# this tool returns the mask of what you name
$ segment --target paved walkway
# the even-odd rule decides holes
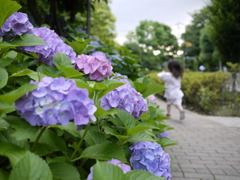
[[[178,117],[180,113],[174,108],[172,108],[172,118],[164,122],[175,129],[168,131],[170,138],[179,142],[179,145],[171,146],[165,149],[173,159],[172,162],[172,170],[173,180],[240,180],[240,118],[236,117],[229,117],[207,116],[197,114],[197,113],[186,110],[186,120],[180,121]],[[159,100],[160,108],[165,110],[165,102]]]

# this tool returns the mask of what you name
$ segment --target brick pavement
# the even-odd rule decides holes
[[[228,117],[221,117],[205,116],[186,110],[186,119],[182,121],[178,120],[179,113],[174,107],[171,119],[164,122],[175,129],[167,132],[170,134],[171,139],[178,141],[180,145],[171,146],[164,149],[168,152],[172,158],[172,170],[173,180],[240,180],[240,118]],[[159,101],[160,108],[165,110],[165,102]]]

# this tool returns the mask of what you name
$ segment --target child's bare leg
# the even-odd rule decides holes
[[[183,111],[183,107],[180,105],[175,105],[175,106],[179,111]]]
[[[171,105],[169,104],[167,104],[167,116],[171,116]]]

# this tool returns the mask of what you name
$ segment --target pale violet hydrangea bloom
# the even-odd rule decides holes
[[[168,133],[166,132],[167,131],[163,132],[157,135],[158,138],[165,137],[169,138],[170,137]]]
[[[114,108],[116,108],[127,111],[128,112],[134,116],[134,118],[138,119],[142,114],[143,112],[147,112],[147,102],[142,96],[142,95],[133,88],[132,88],[130,83],[129,82],[111,91],[101,98],[101,104],[100,104],[103,109],[108,110]],[[117,79],[117,80],[125,82],[128,81],[125,79]]]
[[[155,175],[161,177],[166,177],[166,180],[171,180],[171,178],[170,159],[169,154],[164,151],[159,144],[155,142],[151,142],[143,141],[144,142],[139,142],[135,143],[130,147],[131,153],[130,162],[132,166],[135,170],[141,169],[146,170]]]
[[[73,120],[75,125],[84,125],[89,124],[90,120],[96,121],[94,114],[96,110],[93,100],[88,98],[88,91],[85,89],[78,88],[73,80],[67,80],[63,77],[59,78],[44,77],[41,82],[30,82],[33,84],[37,84],[38,88],[28,93],[19,99],[15,103],[16,109],[19,114],[33,126],[40,125],[38,126],[59,125],[67,125],[70,120]]]
[[[4,35],[5,34],[9,32],[11,32],[13,36],[25,34],[23,33],[30,33],[33,29],[34,28],[32,24],[30,22],[28,18],[27,14],[19,12],[16,12],[13,14],[5,21],[0,30],[0,34]]]
[[[66,44],[54,31],[46,27],[42,27],[40,28],[34,28],[32,32],[30,33],[33,35],[38,36],[44,40],[46,44],[42,45],[34,46],[21,47],[20,49],[31,52],[35,52],[39,57],[39,61],[45,64],[52,65],[54,65],[53,58],[56,53],[63,53],[71,59],[73,65],[75,62],[75,60],[76,54],[71,47]]]
[[[107,59],[105,54],[101,52],[96,52],[92,55],[78,55],[76,59],[75,58],[76,64],[76,68],[82,71],[86,74],[88,74],[90,79],[93,80],[100,81],[104,79],[102,78],[109,77],[112,73],[112,68],[111,64]]]
[[[155,104],[157,104],[157,100],[155,96],[153,95],[151,95],[146,98],[151,102]]]
[[[119,167],[123,170],[124,173],[126,173],[130,171],[131,171],[131,167],[129,165],[125,164],[118,160],[113,158],[112,160],[106,162],[114,165],[115,165]],[[87,180],[93,180],[93,167],[90,168],[90,173],[87,178]]]

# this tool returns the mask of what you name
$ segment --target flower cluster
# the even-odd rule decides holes
[[[82,70],[85,74],[89,74],[89,78],[92,80],[100,81],[104,79],[102,78],[109,77],[112,73],[112,68],[111,64],[107,59],[105,54],[98,51],[91,55],[80,55],[75,59],[76,63],[77,69]]]
[[[130,171],[131,171],[131,167],[129,165],[125,164],[118,160],[113,158],[112,160],[106,162],[114,165],[115,165],[119,167],[123,170],[124,173],[126,173]],[[90,173],[87,178],[87,180],[92,180],[93,178],[93,174],[92,176],[93,171],[93,167],[90,168]]]
[[[151,142],[143,141],[144,142],[140,142],[134,143],[130,148],[131,152],[130,162],[132,166],[135,170],[141,169],[146,170],[160,177],[166,177],[166,180],[170,180],[172,176],[171,177],[170,170],[170,159],[169,154],[168,154],[163,150],[159,144],[155,142]]]
[[[169,138],[170,137],[168,133],[166,132],[167,131],[163,132],[157,135],[158,138],[165,137]]]
[[[40,126],[56,125],[58,124],[63,125],[67,125],[69,121],[73,119],[75,125],[84,125],[89,124],[89,119],[95,121],[96,119],[94,115],[96,108],[94,105],[94,101],[88,98],[88,91],[85,89],[78,88],[73,80],[67,80],[62,77],[58,78],[44,77],[41,82],[31,82],[39,87],[38,88],[28,93],[21,98],[15,102],[17,112],[33,126],[39,125]]]
[[[34,46],[22,47],[20,48],[26,51],[33,52],[35,52],[39,57],[39,59],[37,59],[43,63],[50,65],[54,65],[53,58],[55,54],[60,52],[66,54],[71,60],[74,65],[75,61],[76,54],[71,47],[64,43],[64,41],[52,30],[46,27],[42,27],[40,28],[34,28],[31,34],[34,35],[38,36],[44,40],[46,44],[42,45]]]
[[[127,83],[123,85],[106,94],[106,95],[101,98],[101,107],[107,110],[114,108],[116,108],[124,110],[128,112],[134,116],[137,120],[142,114],[142,113],[147,111],[147,104],[146,100],[142,97],[142,95],[133,88],[132,88],[130,83]],[[126,79],[120,79],[120,81],[126,81]]]
[[[23,33],[30,33],[33,29],[34,28],[32,24],[29,21],[27,14],[19,12],[16,12],[10,16],[5,22],[2,26],[0,30],[0,34],[4,35],[5,34],[9,32],[10,32],[14,33],[12,34],[13,36],[25,34]]]
[[[146,98],[151,102],[155,104],[157,104],[157,100],[155,96],[153,95],[151,95]]]

